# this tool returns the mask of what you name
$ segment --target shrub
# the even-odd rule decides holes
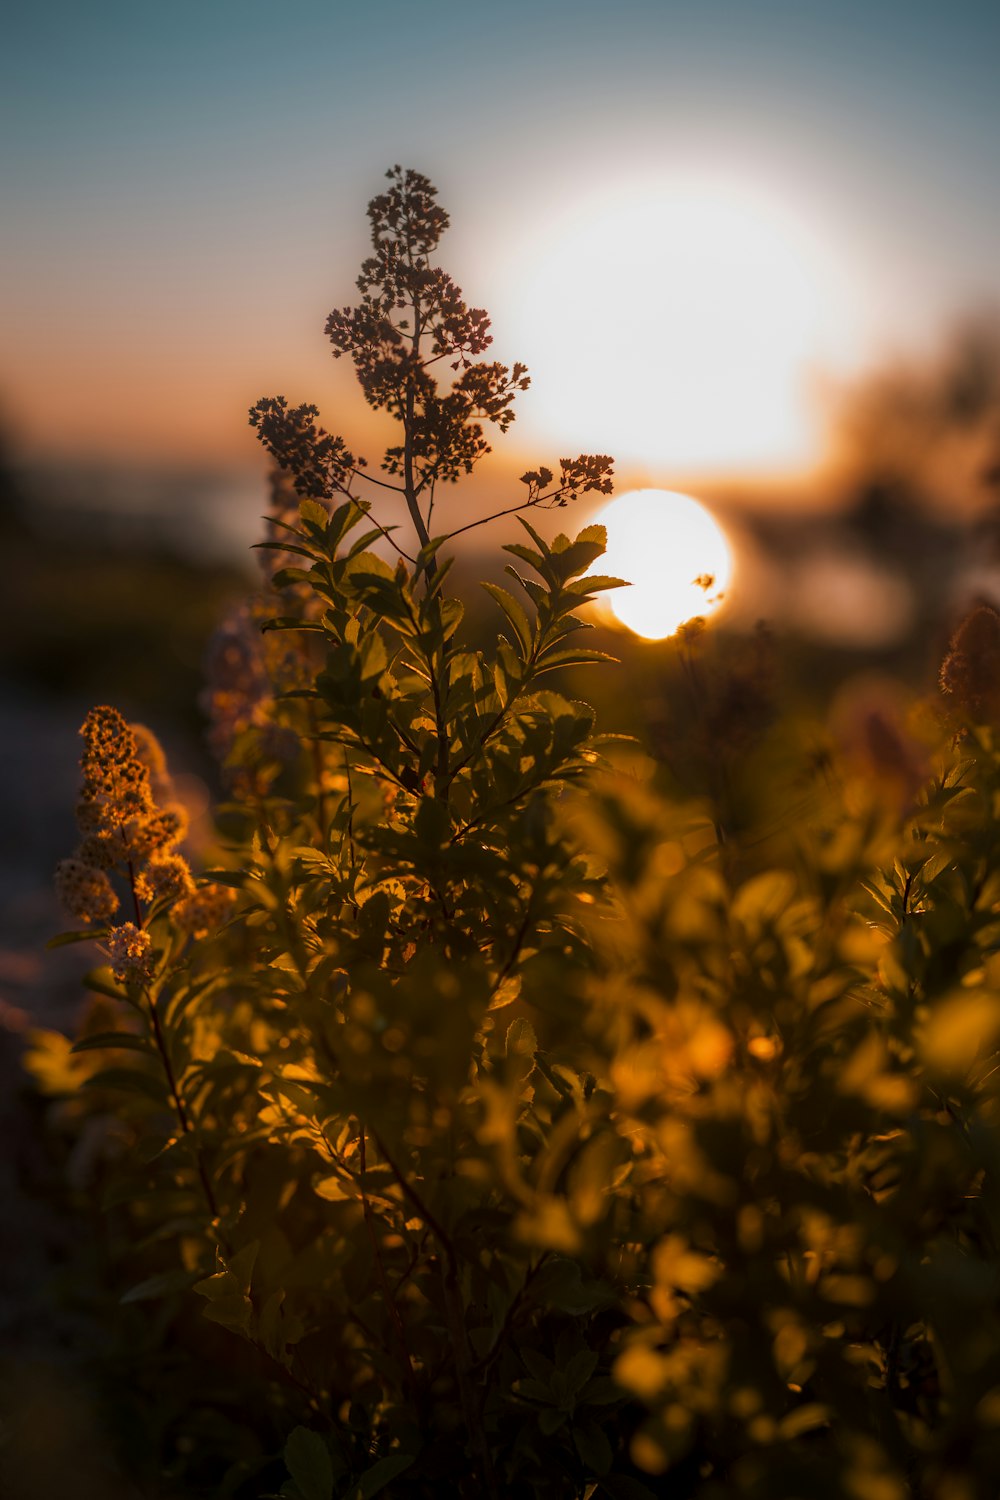
[[[334,352],[352,357],[367,401],[399,423],[376,480],[310,407],[261,400],[250,417],[278,464],[264,594],[225,627],[205,698],[228,787],[219,867],[196,882],[177,848],[182,830],[154,739],[107,708],[87,717],[80,849],[59,875],[64,898],[111,961],[88,978],[96,1003],[77,1042],[39,1034],[31,1064],[70,1122],[105,1122],[97,1159],[125,1318],[139,1343],[131,1366],[160,1475],[211,1495],[587,1497],[987,1497],[1000,1476],[1000,1382],[997,1001],[1000,755],[967,694],[949,726],[925,714],[927,749],[887,716],[869,712],[840,770],[774,788],[788,815],[767,829],[731,829],[706,798],[679,801],[611,767],[587,706],[558,691],[567,670],[602,658],[579,646],[580,610],[600,589],[601,527],[546,541],[525,515],[610,486],[610,459],[585,457],[526,474],[508,587],[485,585],[504,622],[494,652],[462,646],[462,605],[446,591],[453,537],[432,532],[435,488],[468,474],[487,450],[483,422],[507,429],[526,370],[483,361],[489,322],[430,261],[447,220],[427,179],[395,168],[369,209],[374,253],[361,269],[359,306],[330,315]],[[370,486],[394,490],[412,536],[374,514]]]

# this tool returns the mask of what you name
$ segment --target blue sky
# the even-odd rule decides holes
[[[803,0],[626,0],[614,8],[589,2],[319,4],[318,0],[60,4],[21,5],[6,18],[0,80],[3,291],[0,402],[17,437],[31,450],[231,456],[242,450],[244,401],[273,388],[301,399],[332,378],[320,331],[324,312],[347,299],[364,241],[363,206],[387,164],[402,159],[436,180],[456,222],[446,259],[476,301],[514,308],[503,266],[526,267],[576,202],[628,181],[655,185],[666,169],[737,176],[801,213],[855,288],[857,359],[924,344],[960,312],[1000,295],[997,284],[1000,4]]]

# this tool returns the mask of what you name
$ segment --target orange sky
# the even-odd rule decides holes
[[[417,9],[389,0],[358,14],[304,0],[289,13],[253,0],[143,8],[112,0],[97,11],[56,0],[10,19],[0,100],[4,121],[0,408],[15,446],[27,456],[254,464],[246,408],[263,393],[317,401],[329,423],[362,448],[368,419],[330,359],[321,328],[330,306],[348,301],[365,241],[364,205],[388,163],[400,158],[432,175],[454,220],[441,257],[474,302],[493,312],[497,358],[526,359],[536,380],[508,442],[510,469],[580,450],[613,451],[639,482],[674,483],[691,474],[793,470],[817,455],[823,432],[810,394],[822,373],[858,370],[887,347],[925,349],[955,314],[996,294],[995,249],[1000,228],[993,149],[1000,125],[993,61],[1000,52],[1000,8],[967,0],[947,10],[919,0],[790,9],[776,0],[747,7],[736,0],[628,0],[611,15],[594,0],[540,7],[517,0],[499,12],[437,0]]]

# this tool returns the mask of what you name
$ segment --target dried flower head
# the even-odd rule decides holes
[[[78,807],[78,822],[82,832],[110,841],[117,859],[128,859],[132,853],[124,834],[125,827],[140,822],[154,810],[148,770],[139,757],[135,735],[121,714],[112,707],[102,706],[89,711],[81,730],[85,748],[81,760],[84,782]]]
[[[173,910],[172,916],[176,926],[194,937],[201,937],[219,928],[231,915],[236,899],[235,893],[227,887],[213,882],[196,888],[181,900]]]
[[[195,888],[188,863],[179,853],[167,851],[159,851],[152,854],[136,880],[136,889],[141,901],[150,902],[163,897],[180,898],[191,894]]]
[[[980,604],[974,608],[957,629],[952,638],[940,672],[940,687],[958,713],[974,722],[995,724],[1000,722],[1000,613],[990,605]]]
[[[164,804],[174,797],[174,788],[167,766],[165,754],[157,738],[147,726],[132,722],[129,726],[135,741],[137,757],[147,770],[152,797],[157,803]]]
[[[206,665],[206,688],[202,698],[202,705],[210,720],[208,739],[212,754],[223,764],[230,756],[239,737],[252,727],[261,727],[268,722],[268,713],[273,696],[270,680],[265,669],[263,649],[259,627],[249,606],[244,604],[233,611],[214,633],[209,644]]]
[[[921,740],[913,705],[904,690],[891,678],[875,674],[849,680],[839,693],[831,714],[831,727],[856,790],[865,790],[885,812],[904,817],[912,808],[930,770],[926,743]]]
[[[141,905],[161,896],[185,897],[194,888],[189,869],[175,847],[187,830],[187,815],[181,804],[172,800],[174,793],[163,752],[153,733],[142,725],[129,725],[117,710],[103,705],[88,713],[81,730],[85,747],[81,761],[83,784],[77,809],[77,821],[82,837],[74,856],[60,865],[55,878],[61,899],[73,915],[86,922],[106,922],[118,908],[119,900],[109,876],[116,871],[128,882],[135,902]]]
[[[119,901],[108,877],[103,870],[94,868],[79,858],[71,858],[61,861],[56,870],[55,881],[58,896],[67,911],[76,919],[86,924],[107,922],[118,909]]]
[[[152,941],[148,932],[130,922],[109,929],[107,937],[107,946],[115,978],[120,982],[143,982],[150,977],[152,970],[151,956],[152,950]]]
[[[208,740],[211,751],[223,767],[230,791],[237,796],[264,795],[283,767],[293,764],[300,752],[300,738],[296,731],[276,718],[276,695],[308,686],[311,676],[308,661],[301,651],[289,648],[283,635],[262,632],[261,625],[272,611],[259,602],[242,605],[230,614],[211,639],[206,664],[206,687],[200,702],[210,721]]]

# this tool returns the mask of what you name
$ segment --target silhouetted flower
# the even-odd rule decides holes
[[[1000,613],[990,605],[980,603],[969,614],[954,633],[940,671],[940,686],[943,693],[952,700],[952,707],[962,716],[975,722],[997,724],[1000,720]]]

